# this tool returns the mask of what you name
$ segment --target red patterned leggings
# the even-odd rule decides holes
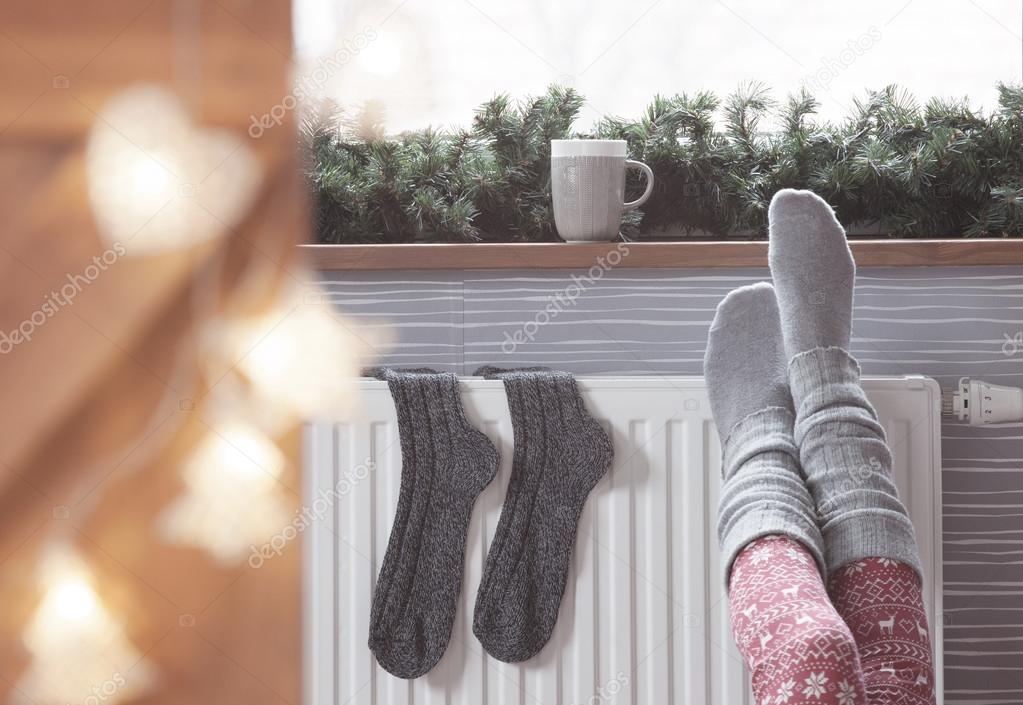
[[[754,693],[757,705],[933,705],[935,701],[931,648],[919,577],[910,566],[885,558],[867,558],[838,568],[826,588],[812,556],[798,543],[782,536],[770,536],[752,542],[739,554],[730,575],[729,590],[733,634],[752,675]]]

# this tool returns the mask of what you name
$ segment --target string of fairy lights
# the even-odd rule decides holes
[[[153,521],[156,534],[169,543],[199,547],[224,566],[236,566],[246,559],[252,546],[261,544],[290,523],[293,513],[281,481],[288,462],[277,441],[305,419],[339,416],[369,339],[338,316],[309,276],[290,270],[268,308],[254,313],[214,313],[195,337],[201,376],[210,384],[203,399],[203,422],[208,431],[179,467],[184,489]],[[108,245],[117,245],[127,258],[174,256],[225,237],[251,206],[260,182],[259,162],[240,139],[229,132],[196,127],[174,92],[147,85],[130,88],[112,98],[95,121],[86,151],[90,202],[99,230]],[[104,599],[86,559],[63,537],[44,549],[38,570],[41,598],[22,637],[31,660],[14,689],[25,702],[42,705],[94,702],[113,703],[136,697],[151,687],[157,673],[126,635],[124,620]],[[255,286],[265,286],[281,272],[254,270]],[[277,266],[265,259],[254,267],[273,271]]]

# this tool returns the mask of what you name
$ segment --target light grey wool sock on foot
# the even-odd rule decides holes
[[[770,235],[769,244],[769,261],[780,312],[788,359],[813,348],[834,346],[849,350],[855,266],[844,231],[827,202],[812,192],[786,189],[775,194],[769,208]]]
[[[782,535],[800,542],[814,557],[823,574],[823,544],[817,523],[812,499],[800,474],[793,434],[793,410],[785,370],[785,358],[777,304],[772,286],[765,282],[734,290],[720,303],[709,332],[704,368],[712,412],[722,443],[722,486],[718,511],[718,532],[726,587],[733,562],[741,550],[753,540],[770,535]]]
[[[478,495],[495,476],[500,455],[485,434],[471,426],[462,410],[457,377],[422,369],[403,371],[379,368],[366,373],[387,381],[396,408],[402,456],[401,482],[394,522],[373,594],[370,619],[369,646],[383,669],[400,678],[415,678],[428,672],[441,658],[449,640],[462,584],[466,538],[472,509]]]
[[[919,553],[912,524],[892,478],[892,455],[876,413],[859,383],[860,369],[855,360],[839,347],[814,349],[798,355],[789,362],[790,383],[797,410],[794,435],[807,485],[816,505],[825,548],[825,557],[829,573],[850,562],[870,557],[890,558],[907,564],[922,574]]]
[[[497,529],[488,553],[474,611],[473,631],[489,655],[505,662],[520,662],[541,651],[554,630],[568,574],[580,516],[589,493],[610,468],[614,458],[611,439],[586,409],[572,375],[538,368],[511,370],[483,367],[475,374],[503,380],[515,434],[512,472]]]
[[[787,359],[782,344],[778,307],[772,286],[764,281],[755,284],[738,288],[728,293],[718,306],[710,329],[704,363],[704,371],[709,387],[711,408],[719,434],[723,440],[735,424],[750,414],[772,406],[791,410],[792,404],[786,374]]]
[[[844,232],[827,203],[809,191],[782,190],[773,199],[769,210],[770,230],[769,261],[778,299],[787,356],[789,381],[796,411],[795,436],[803,472],[817,509],[829,572],[851,561],[869,557],[887,557],[907,563],[920,572],[920,559],[911,522],[891,477],[892,458],[882,427],[859,382],[860,368],[849,353],[855,266]]]

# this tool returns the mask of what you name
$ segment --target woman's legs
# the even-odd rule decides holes
[[[710,331],[704,367],[712,410],[723,443],[723,475],[718,528],[736,642],[752,674],[754,694],[759,705],[811,702],[837,705],[861,705],[866,702],[855,641],[831,603],[821,577],[824,556],[812,500],[800,474],[793,436],[793,414],[785,371],[785,359],[776,299],[771,285],[761,284],[732,291],[720,304]]]
[[[907,705],[932,705],[935,700],[935,684],[927,619],[924,611],[920,578],[911,566],[891,559],[873,557],[853,562],[837,570],[829,579],[828,590],[836,609],[849,627],[857,643],[869,702],[873,705],[896,703]]]
[[[842,229],[828,205],[813,193],[785,190],[775,196],[770,209],[770,265],[777,292],[791,392],[796,410],[794,435],[805,480],[817,508],[832,596],[856,639],[864,665],[868,696],[871,703],[933,703],[933,666],[922,601],[920,560],[911,523],[891,477],[891,452],[875,412],[859,384],[860,367],[848,353],[855,266]]]
[[[848,626],[832,605],[813,557],[802,544],[783,536],[768,536],[756,540],[741,551],[733,566],[729,586],[732,631],[741,654],[750,670],[756,703],[763,705],[812,702],[828,705],[860,705],[867,702],[856,644]]]

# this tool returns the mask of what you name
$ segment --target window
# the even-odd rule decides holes
[[[384,108],[388,133],[434,125],[466,125],[475,107],[499,91],[518,97],[541,92],[554,82],[575,86],[588,101],[577,127],[582,128],[602,114],[638,116],[653,95],[707,89],[724,96],[745,80],[761,81],[780,99],[804,85],[821,101],[820,117],[836,119],[847,113],[854,97],[895,82],[920,98],[969,96],[972,105],[990,109],[996,102],[995,83],[1020,81],[1023,11],[1018,0],[861,0],[847,3],[665,0],[628,3],[597,0],[502,2],[495,0],[409,0],[385,3],[368,0],[296,0],[295,25],[299,79],[305,93],[324,95],[350,107],[374,100]]]

